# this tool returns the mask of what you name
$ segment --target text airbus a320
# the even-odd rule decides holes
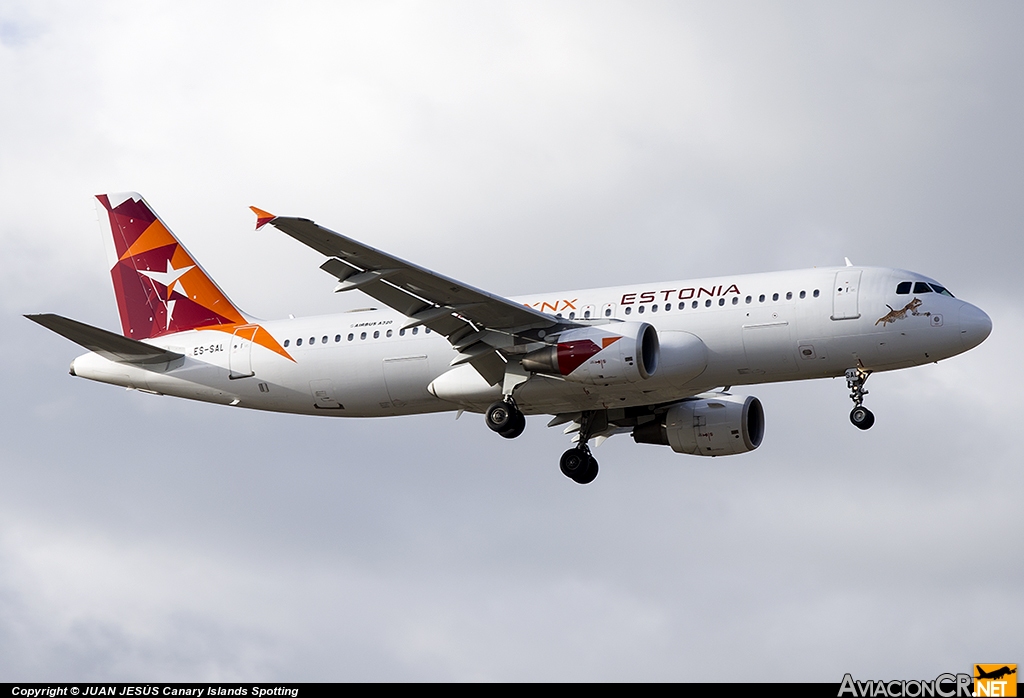
[[[763,407],[756,397],[729,394],[727,386],[845,376],[854,405],[849,418],[860,429],[870,428],[875,417],[863,404],[869,374],[940,361],[976,347],[991,333],[991,319],[980,309],[955,297],[934,279],[899,269],[846,266],[572,291],[517,298],[497,296],[403,260],[299,217],[277,217],[255,208],[258,229],[269,224],[326,257],[320,268],[337,279],[336,291],[366,293],[377,306],[329,316],[263,321],[240,311],[216,285],[138,193],[96,196],[122,328],[121,335],[52,314],[26,316],[90,350],[72,362],[71,375],[148,392],[247,408],[314,415],[377,417],[457,410],[482,413],[488,428],[505,438],[517,438],[526,428],[526,415],[552,414],[549,426],[565,425],[575,444],[560,457],[561,472],[579,484],[590,483],[599,471],[589,445],[617,434],[630,434],[637,443],[664,445],[679,453],[713,457],[753,451],[761,444],[765,428]]]

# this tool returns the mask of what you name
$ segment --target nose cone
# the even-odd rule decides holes
[[[961,341],[965,350],[972,349],[984,341],[992,331],[992,321],[986,313],[971,304],[965,303],[959,311],[959,321]]]

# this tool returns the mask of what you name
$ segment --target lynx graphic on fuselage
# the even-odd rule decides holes
[[[550,426],[565,424],[576,445],[561,456],[561,471],[578,483],[592,482],[598,471],[589,443],[627,432],[639,443],[669,445],[675,452],[709,456],[743,453],[761,445],[765,416],[757,397],[731,395],[717,387],[846,375],[854,404],[851,421],[866,430],[874,418],[862,404],[869,373],[930,363],[959,354],[983,342],[992,328],[988,316],[925,276],[900,270],[848,266],[576,291],[507,299],[445,277],[299,218],[277,217],[256,208],[258,230],[268,223],[325,256],[321,269],[338,279],[337,292],[359,291],[372,298],[376,306],[325,317],[263,321],[241,312],[202,269],[138,193],[98,195],[123,335],[50,314],[27,316],[90,350],[72,362],[72,375],[139,390],[242,407],[293,413],[365,417],[461,410],[483,413],[488,427],[508,439],[521,435],[529,414],[553,414]],[[875,323],[876,312],[887,307],[945,319],[938,322]]]

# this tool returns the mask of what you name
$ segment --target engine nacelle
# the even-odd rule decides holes
[[[571,381],[599,385],[632,383],[647,379],[655,374],[659,363],[660,347],[656,329],[648,323],[616,323],[605,325],[575,329],[564,332],[559,336],[557,344],[525,354],[521,364],[526,370],[538,373],[561,376]]]
[[[637,443],[669,445],[674,452],[706,456],[732,455],[754,450],[762,443],[765,425],[763,408],[759,400],[753,396],[705,395],[677,403],[658,419],[636,426],[631,434]]]

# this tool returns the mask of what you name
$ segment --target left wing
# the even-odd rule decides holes
[[[268,223],[329,258],[321,267],[339,280],[336,292],[358,289],[411,319],[404,328],[423,325],[445,336],[460,353],[451,364],[470,363],[492,385],[501,381],[505,372],[506,354],[522,352],[529,343],[543,342],[547,337],[578,325],[463,283],[406,261],[322,227],[307,218],[278,217],[251,206],[257,217],[257,230]]]

